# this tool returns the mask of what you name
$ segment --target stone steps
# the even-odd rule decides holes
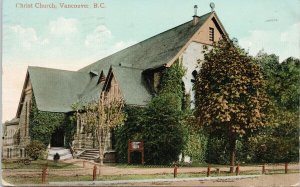
[[[86,149],[85,152],[84,151],[81,155],[80,154],[78,158],[88,160],[93,160],[99,157],[99,151],[95,149]]]

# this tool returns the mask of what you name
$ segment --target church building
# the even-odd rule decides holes
[[[70,71],[40,67],[28,66],[27,73],[25,79],[24,84],[15,118],[5,123],[3,133],[3,145],[2,158],[21,158],[26,156],[25,147],[31,142],[31,137],[30,130],[34,124],[29,122],[33,105],[38,111],[56,113],[62,113],[67,116],[76,113],[73,106],[75,102],[83,105],[90,102],[99,100],[101,94],[111,97],[121,96],[126,105],[140,106],[144,106],[150,101],[152,96],[157,92],[158,83],[164,69],[171,67],[174,62],[178,61],[182,63],[186,69],[186,74],[183,79],[184,87],[186,93],[190,93],[193,99],[193,82],[195,70],[199,69],[198,63],[204,58],[203,50],[212,47],[213,43],[228,37],[228,35],[214,10],[201,16],[197,16],[197,6],[195,6],[195,13],[192,19],[177,26],[115,53],[76,71]],[[49,142],[48,149],[58,151],[61,149],[61,159],[69,158],[70,148],[74,158],[91,159],[97,157],[97,145],[93,136],[83,130],[87,122],[81,115],[81,113],[77,113],[77,120],[74,124],[74,132],[71,138],[66,136],[68,129],[61,126],[54,129]],[[114,137],[112,131],[110,138],[107,142],[107,160],[113,159],[114,147]]]

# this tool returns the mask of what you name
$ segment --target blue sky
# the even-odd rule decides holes
[[[145,39],[190,20],[194,14],[193,5],[198,4],[198,16],[210,11],[209,4],[211,0],[112,0],[49,0],[45,1],[29,0],[4,0],[3,5],[3,92],[3,121],[11,119],[15,114],[27,67],[29,65],[76,70],[108,55]],[[276,53],[282,60],[290,56],[299,58],[300,0],[253,0],[249,1],[243,0],[215,0],[215,10],[217,14],[231,38],[236,36],[240,45],[254,55],[261,49],[268,53]],[[26,9],[16,8],[16,3],[27,3],[33,3],[44,2],[57,4],[62,3],[90,4],[97,3],[104,3],[107,8],[99,9],[58,9]]]

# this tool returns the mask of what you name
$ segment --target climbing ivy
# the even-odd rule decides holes
[[[31,140],[37,140],[41,142],[47,147],[50,142],[52,133],[59,127],[65,124],[67,116],[63,113],[53,112],[49,112],[41,111],[37,108],[36,101],[34,95],[32,97],[32,106],[30,112],[29,120],[30,130],[29,129]]]
[[[159,95],[167,95],[165,94],[172,95],[176,100],[177,104],[177,108],[178,110],[182,110],[183,104],[184,103],[183,98],[184,96],[183,83],[182,79],[186,72],[186,70],[181,62],[180,63],[178,59],[171,67],[164,70],[163,74],[159,88]]]
[[[127,118],[124,123],[124,125],[117,127],[115,130],[116,146],[115,146],[117,154],[117,161],[120,162],[127,162],[127,148],[128,140],[141,140],[143,139],[142,135],[143,131],[143,122],[145,117],[144,114],[144,109],[143,107],[133,106],[125,106],[124,111],[128,117]],[[139,157],[142,155],[138,155],[132,154],[131,156],[131,160],[132,160],[134,164],[136,162],[140,162],[141,158]]]

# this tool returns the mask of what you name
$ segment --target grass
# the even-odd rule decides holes
[[[8,160],[10,161],[6,161],[2,162],[2,169],[43,169],[48,162],[48,168],[51,169],[65,169],[80,168],[80,167],[73,164],[67,163],[57,162],[44,160],[40,160],[32,161],[27,165],[22,162],[19,162],[19,160]]]
[[[101,176],[97,176],[96,180],[98,181],[119,180],[130,180],[153,179],[171,179],[174,177],[173,174],[151,174],[147,175],[117,175]],[[10,183],[15,184],[41,184],[41,176],[34,176],[30,175],[28,176],[3,176],[4,180],[5,180]],[[63,176],[51,176],[51,174],[48,178],[48,182],[63,182],[86,181],[92,181],[92,175],[85,175]],[[206,172],[202,172],[198,173],[179,173],[176,178],[191,178],[206,177]],[[221,176],[235,176],[235,173],[223,172],[219,174],[215,173],[217,172],[212,172],[210,176],[212,177]],[[255,171],[247,171],[245,172],[241,172],[240,175],[258,175],[262,173]],[[268,175],[279,174],[283,174],[285,170],[279,170],[275,172],[269,172]],[[300,171],[296,170],[289,170],[288,174],[289,173],[296,173]]]
[[[111,164],[111,166],[114,166],[120,168],[170,168],[174,167],[174,163],[173,165],[150,165],[134,164]],[[209,165],[205,163],[190,163],[192,164],[186,163],[178,163],[177,166],[182,167],[206,167]],[[211,163],[211,167],[228,167],[228,165],[212,164]]]
[[[83,168],[72,164],[64,163],[60,162],[56,163],[53,161],[38,160],[36,161],[32,161],[29,165],[25,165],[22,163],[17,163],[13,161],[5,161],[2,166],[5,173],[5,169],[15,169],[16,172],[9,176],[3,176],[3,179],[10,183],[15,184],[41,184],[41,175],[39,174],[32,175],[31,171],[27,174],[18,175],[18,171],[26,171],[26,169],[37,171],[44,167],[47,162],[48,164],[48,169],[57,169],[61,173],[56,173],[56,177],[50,174],[48,177],[48,182],[55,182],[84,181],[92,181],[92,174],[88,175],[77,175],[71,172],[77,168]],[[129,174],[123,175],[97,176],[96,180],[100,181],[113,180],[129,180],[152,179],[169,179],[173,178],[173,174],[169,173],[163,173],[161,174],[135,175],[131,175]],[[120,168],[169,168],[174,166],[160,166],[138,165],[116,164],[110,164],[110,166],[114,166]],[[176,178],[185,178],[206,177],[206,171],[191,173],[181,173],[179,169],[179,172]],[[229,167],[222,165],[211,165],[212,171],[210,177],[221,176],[235,176],[235,173],[231,173],[223,171],[219,174],[212,168],[220,167]],[[266,175],[284,174],[284,169],[269,169],[268,167]],[[257,170],[255,171],[241,171],[240,175],[260,175],[262,170]],[[299,173],[299,170],[295,169],[289,169],[287,173]],[[60,176],[67,172],[72,176]],[[207,163],[201,166],[203,167],[207,167]],[[186,166],[179,166],[182,167],[188,167]]]

